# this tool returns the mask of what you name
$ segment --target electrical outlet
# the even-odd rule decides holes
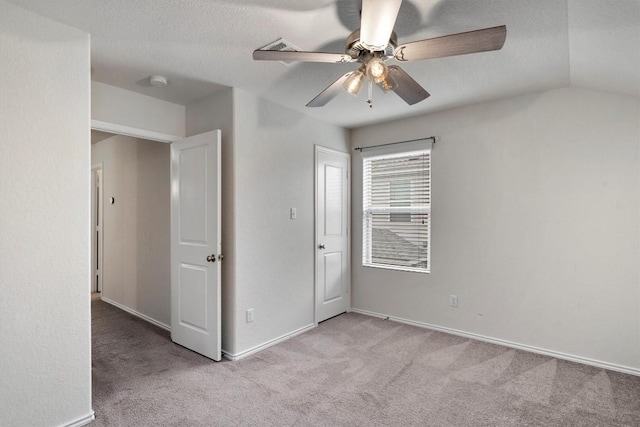
[[[458,296],[456,295],[450,295],[450,306],[454,307],[458,307]]]
[[[295,208],[290,208],[290,218],[292,219],[296,219],[297,217],[297,209]]]
[[[254,309],[248,309],[246,312],[246,322],[249,323],[253,322],[254,320]]]

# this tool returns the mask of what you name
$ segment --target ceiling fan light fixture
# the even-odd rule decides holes
[[[388,73],[388,69],[386,65],[380,58],[372,58],[367,64],[366,69],[367,75],[372,82],[376,83],[380,83],[386,80]]]
[[[349,75],[345,81],[343,85],[346,91],[355,96],[357,95],[361,88],[364,81],[365,75],[361,67]]]
[[[306,105],[308,107],[321,107],[340,93],[343,89],[354,95],[358,94],[364,82],[367,81],[369,90],[368,104],[372,105],[373,83],[377,84],[384,92],[392,91],[410,106],[429,98],[430,94],[408,74],[397,65],[386,65],[386,60],[394,59],[400,62],[424,60],[500,50],[504,46],[508,30],[504,25],[408,42],[398,45],[397,34],[393,31],[399,11],[402,5],[402,0],[361,0],[362,4],[360,24],[360,29],[353,31],[345,41],[345,53],[313,51],[277,51],[260,49],[253,51],[253,60],[318,62],[325,63],[360,63],[358,70],[347,72],[332,83]]]
[[[380,85],[382,89],[386,92],[395,89],[397,86],[397,84],[393,78],[388,74],[386,78],[380,82]]]

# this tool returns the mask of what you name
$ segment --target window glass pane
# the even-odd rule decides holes
[[[390,207],[411,206],[411,180],[407,179],[397,179],[389,182],[390,186]],[[405,213],[390,213],[390,222],[411,222],[411,214]]]
[[[363,159],[363,264],[369,266],[428,272],[430,267],[429,263],[430,219],[430,151],[422,151],[367,158]]]
[[[371,246],[372,250],[371,263],[376,264],[392,265],[405,267],[422,268],[426,269],[428,260],[428,243],[429,237],[428,214],[400,214],[409,216],[410,220],[405,222],[397,222],[392,220],[392,214],[380,213],[371,214],[372,239]]]

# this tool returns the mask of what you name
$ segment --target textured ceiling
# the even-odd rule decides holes
[[[368,108],[365,89],[358,98],[342,93],[323,108],[306,108],[305,104],[339,76],[355,68],[354,64],[297,63],[287,66],[277,62],[257,62],[252,60],[252,51],[281,37],[303,50],[344,51],[344,39],[359,26],[360,0],[154,0],[8,0],[13,3],[90,33],[92,46],[92,79],[184,105],[227,86],[239,88],[325,121],[346,127],[352,127],[535,91],[571,85],[608,90],[640,97],[640,0],[404,0],[396,26],[400,43],[505,24],[508,28],[507,41],[501,51],[407,63],[401,66],[431,93],[431,98],[409,107],[393,93],[385,94],[375,88],[373,109]],[[151,88],[145,79],[151,74],[162,74],[170,80],[167,88]]]

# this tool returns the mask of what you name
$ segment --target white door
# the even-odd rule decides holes
[[[175,141],[171,145],[171,335],[174,342],[217,361],[221,359],[221,304],[220,293],[221,267],[221,200],[220,195],[221,175],[220,146],[221,132],[217,130]]]
[[[350,307],[350,248],[348,231],[349,227],[349,180],[350,158],[349,154],[336,151],[316,146],[316,321],[319,322],[347,311]]]

